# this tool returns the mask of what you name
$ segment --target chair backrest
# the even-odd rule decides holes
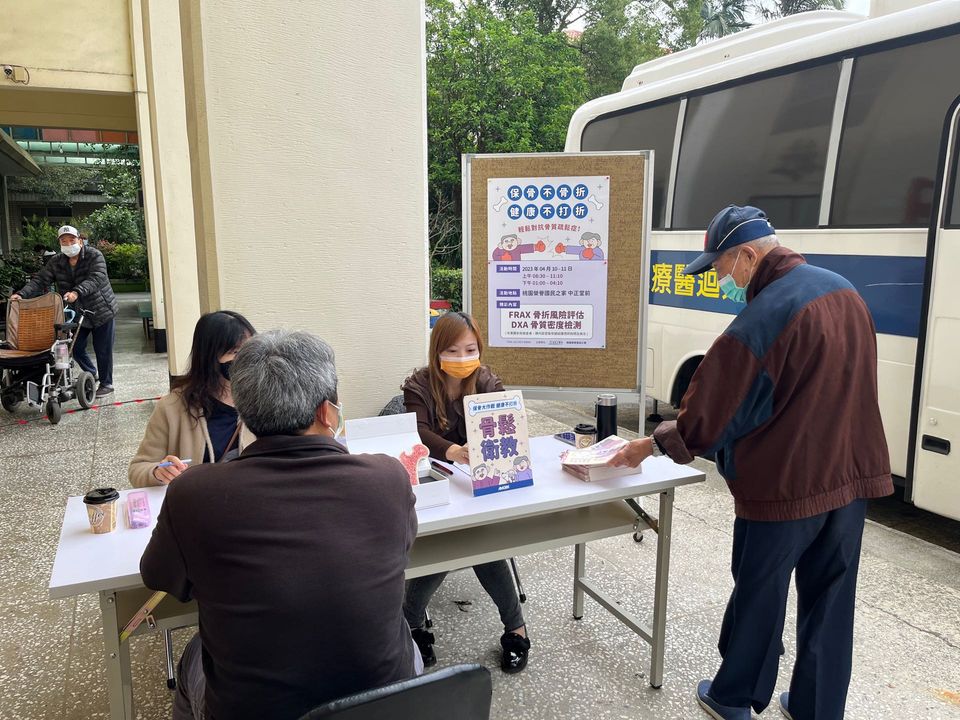
[[[398,414],[404,414],[407,412],[404,401],[403,395],[399,395],[392,398],[380,412],[378,416],[384,416]]]
[[[37,352],[48,349],[52,346],[56,336],[54,325],[64,322],[64,311],[63,300],[59,294],[51,292],[36,298],[9,301],[7,308],[7,323],[6,332],[8,344],[14,349],[22,351]]]
[[[299,720],[396,720],[408,718],[419,720],[489,720],[492,694],[492,683],[489,671],[479,664],[465,664],[445,668],[432,673],[332,701],[316,708],[303,716]]]

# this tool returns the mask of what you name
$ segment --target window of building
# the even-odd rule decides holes
[[[942,130],[950,104],[960,93],[960,85],[951,69],[960,66],[960,39],[956,35],[863,56],[855,60],[840,149],[831,217],[831,224],[843,226],[925,226],[929,225]]]
[[[688,99],[677,176],[672,227],[703,229],[718,211],[730,204],[757,206],[766,211],[776,228],[817,226],[827,150],[840,68],[839,62],[747,83]]]
[[[676,128],[679,101],[650,108],[643,108],[601,117],[589,123],[582,133],[581,149],[585,151],[654,150],[653,205],[652,227],[659,230],[664,227],[666,199]]]

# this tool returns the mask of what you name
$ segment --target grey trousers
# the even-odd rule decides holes
[[[496,561],[473,566],[473,570],[482,586],[497,606],[505,631],[512,631],[524,626],[523,614],[512,575],[507,561]],[[425,612],[430,599],[446,577],[447,572],[417,578],[407,581],[403,611],[406,619],[411,628],[421,628],[425,621]]]
[[[205,720],[205,678],[202,666],[200,634],[196,633],[187,644],[179,662],[177,675],[178,679],[172,714],[173,720]],[[416,676],[422,675],[424,668],[421,655],[415,643],[411,638]]]

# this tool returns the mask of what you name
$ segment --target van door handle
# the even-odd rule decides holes
[[[928,435],[922,435],[922,449],[944,455],[949,455],[951,448],[951,441]]]

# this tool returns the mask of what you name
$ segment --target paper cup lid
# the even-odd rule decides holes
[[[95,505],[109,503],[119,499],[119,494],[117,490],[113,488],[98,488],[87,493],[84,497],[83,502],[87,504]]]

